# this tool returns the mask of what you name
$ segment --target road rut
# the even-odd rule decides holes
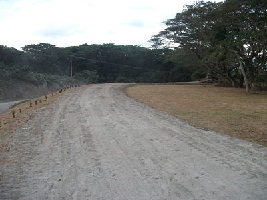
[[[128,84],[101,84],[80,88],[67,92],[61,96],[58,102],[36,112],[32,120],[19,129],[12,137],[10,151],[1,153],[0,186],[0,199],[52,199],[133,200],[224,200],[236,200],[240,199],[263,200],[267,199],[267,148],[259,145],[211,132],[197,129],[170,115],[157,111],[126,96],[123,90]]]

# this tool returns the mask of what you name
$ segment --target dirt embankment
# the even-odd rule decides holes
[[[0,103],[0,153],[3,151],[8,151],[10,148],[10,141],[12,137],[16,130],[26,123],[29,120],[33,117],[35,112],[47,106],[56,102],[60,96],[64,94],[64,93],[74,89],[74,87],[67,87],[69,88],[65,88],[58,91],[52,92],[46,95],[35,98],[29,100],[12,102],[4,103]],[[3,109],[3,104],[12,105],[12,107],[1,112],[2,107]],[[1,160],[0,158],[0,162],[1,164]]]
[[[73,81],[74,82],[66,81],[62,81],[44,82],[41,84],[36,85],[30,82],[18,80],[16,79],[13,79],[9,80],[0,80],[0,102],[4,102],[20,100],[34,98],[47,94],[48,91],[56,91],[68,85],[77,84],[77,82]]]

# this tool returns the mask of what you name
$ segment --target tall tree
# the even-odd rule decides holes
[[[170,41],[194,53],[209,69],[210,73],[220,79],[227,79],[233,83],[240,79],[238,74],[242,74],[245,84],[247,92],[260,73],[266,73],[266,56],[267,20],[266,22],[267,10],[266,1],[260,0],[228,0],[223,3],[216,3],[200,1],[192,5],[188,5],[181,13],[177,13],[175,18],[166,21],[167,28],[151,39],[156,47]]]

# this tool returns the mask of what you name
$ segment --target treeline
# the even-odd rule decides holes
[[[81,81],[89,83],[120,82],[168,82],[189,81],[205,76],[204,68],[200,66],[196,56],[187,53],[181,50],[174,50],[165,48],[159,49],[150,49],[138,46],[106,44],[100,45],[84,45],[60,48],[46,43],[31,45],[27,45],[20,51],[14,48],[4,46],[0,46],[0,74],[1,78],[15,78],[27,80],[35,82],[44,77],[51,77],[51,75],[69,76]]]
[[[165,21],[167,28],[157,35],[153,36],[151,40],[155,48],[170,47],[170,45],[176,45],[182,51],[192,53],[198,58],[198,62],[206,67],[208,76],[213,79],[224,84],[236,87],[242,87],[245,85],[247,91],[254,87],[266,87],[267,81],[267,0],[227,0],[226,1],[217,3],[200,1],[192,5],[187,5],[181,13],[177,13],[175,18]]]
[[[109,44],[95,45],[84,44],[79,46],[65,47],[57,47],[51,44],[43,43],[24,46],[21,50],[0,45],[0,79],[7,79],[15,78],[38,83],[39,79],[57,79],[63,77],[88,83],[121,82],[176,82],[197,80],[208,76],[212,80],[226,86],[241,87],[245,86],[247,91],[252,88],[267,88],[267,0],[227,0],[220,3],[199,1],[191,5],[187,5],[181,13],[177,13],[175,18],[166,20],[167,28],[151,38],[153,44],[151,49],[138,46]]]

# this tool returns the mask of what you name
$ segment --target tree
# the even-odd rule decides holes
[[[74,77],[75,78],[83,82],[88,83],[97,83],[99,78],[99,77],[96,71],[93,71],[85,70],[81,72],[76,74]]]
[[[215,67],[213,62],[206,62],[210,60],[206,57],[210,54],[211,48],[215,48],[214,47],[218,41],[224,39],[223,32],[224,30],[220,27],[214,27],[214,24],[218,24],[218,20],[221,20],[217,17],[218,11],[222,3],[216,3],[200,1],[192,5],[187,5],[182,13],[177,13],[175,18],[166,20],[167,28],[163,31],[162,31],[157,35],[153,36],[151,41],[157,46],[164,46],[166,40],[168,46],[169,42],[176,43],[182,51],[186,53],[186,55],[192,56],[192,52],[195,55],[197,62],[202,69],[202,71],[205,65],[207,70],[210,76],[215,70],[214,69]],[[221,72],[219,69],[217,72]],[[225,76],[221,74],[220,76]]]
[[[239,68],[243,76],[247,93],[252,86],[254,82],[260,73],[267,71],[267,65],[266,67],[267,60],[266,56],[267,52],[267,2],[262,0],[246,0],[242,1],[234,0],[227,0],[224,4],[222,8],[225,14],[226,21],[230,20],[233,22],[227,26],[228,30],[228,33],[226,38],[226,42],[235,56],[239,65]]]
[[[164,45],[164,43],[171,41],[180,47],[192,52],[208,67],[209,74],[217,79],[225,79],[230,81],[235,86],[236,82],[240,82],[240,74],[243,78],[247,91],[252,87],[259,74],[266,73],[267,29],[267,10],[266,1],[260,0],[246,0],[242,1],[236,0],[228,0],[223,3],[216,3],[200,1],[192,5],[188,5],[181,13],[177,13],[175,18],[166,21],[167,28],[157,35],[152,37],[151,41],[154,42],[154,46]]]
[[[34,69],[36,71],[42,73],[57,74],[64,75],[68,75],[68,71],[69,57],[64,51],[64,49],[56,47],[56,46],[51,44],[45,43],[38,43],[40,44],[26,45],[26,46],[22,48],[24,52],[30,56],[30,64]]]

